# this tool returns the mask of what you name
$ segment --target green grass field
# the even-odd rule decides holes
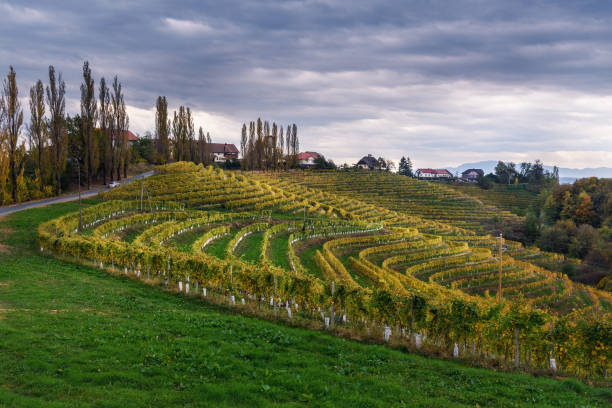
[[[183,296],[124,277],[110,275],[99,269],[68,263],[42,255],[36,249],[36,228],[39,223],[77,209],[76,202],[16,213],[0,221],[0,366],[0,407],[157,407],[161,406],[210,407],[318,406],[323,407],[542,406],[591,407],[612,404],[612,390],[585,386],[575,380],[560,380],[467,367],[460,364],[336,338],[325,333],[289,327],[239,315],[230,310],[208,304],[197,298]]]

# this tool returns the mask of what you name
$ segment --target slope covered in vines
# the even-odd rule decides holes
[[[573,283],[565,276],[530,263],[523,247],[508,241],[504,259],[502,300],[497,302],[498,262],[495,258],[496,238],[479,234],[472,224],[477,222],[470,211],[472,201],[449,194],[433,204],[438,214],[427,210],[411,211],[400,206],[397,199],[424,187],[418,186],[407,193],[371,172],[372,181],[361,175],[354,180],[332,173],[305,176],[286,173],[233,173],[186,163],[177,163],[163,167],[157,176],[113,190],[105,195],[105,201],[84,211],[81,229],[77,212],[51,221],[39,227],[40,249],[62,256],[91,260],[98,266],[118,269],[128,274],[159,280],[182,291],[227,296],[229,303],[257,302],[282,310],[289,316],[322,320],[326,324],[360,328],[422,347],[452,350],[454,354],[506,361],[538,367],[554,366],[568,372],[604,376],[610,367],[612,330],[610,314],[612,301],[609,294]],[[374,195],[375,184],[383,194]]]

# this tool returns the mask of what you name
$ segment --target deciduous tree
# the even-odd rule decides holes
[[[167,104],[166,96],[158,96],[156,103],[155,131],[157,142],[157,150],[162,163],[167,163],[169,159],[170,148],[169,147],[169,137],[170,123],[168,119]]]
[[[81,125],[85,170],[86,168],[86,175],[87,189],[90,189],[92,176],[93,171],[97,170],[95,163],[98,150],[97,145],[97,141],[94,137],[94,130],[98,115],[97,106],[97,102],[95,96],[94,81],[92,77],[88,61],[85,61],[83,65],[83,78],[84,82],[81,86]]]
[[[65,118],[65,84],[60,73],[56,78],[54,66],[49,66],[49,84],[46,89],[47,99],[47,103],[49,107],[49,132],[51,156],[52,156],[51,165],[51,174],[54,181],[56,195],[61,194],[61,175],[66,166],[67,144],[67,140]]]
[[[9,159],[9,176],[12,188],[12,198],[13,202],[17,202],[17,178],[20,171],[19,144],[19,138],[23,121],[23,114],[18,95],[18,89],[16,81],[16,73],[11,65],[9,72],[3,82],[2,94],[0,100],[0,109],[3,113],[5,132],[7,143]]]
[[[44,184],[46,179],[44,159],[44,154],[47,136],[47,124],[44,116],[45,114],[44,86],[41,80],[38,80],[36,84],[30,89],[30,123],[28,129],[30,140],[30,148],[36,158],[36,169],[39,182],[39,188],[41,192],[44,190]]]
[[[113,92],[111,96],[111,101],[113,125],[112,131],[113,131],[114,146],[113,151],[114,165],[116,166],[117,180],[121,180],[121,171],[123,168],[124,177],[127,177],[128,152],[127,131],[129,127],[129,118],[126,110],[122,88],[116,75],[113,82]],[[111,169],[111,181],[113,175]]]

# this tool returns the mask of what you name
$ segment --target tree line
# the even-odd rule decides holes
[[[204,133],[203,129],[200,125],[196,139],[193,116],[191,109],[182,105],[178,109],[178,111],[174,111],[172,119],[168,118],[168,105],[166,96],[159,96],[156,101],[155,130],[155,148],[158,156],[157,162],[161,164],[167,163],[172,159],[175,161],[192,161],[197,164],[201,163],[205,165],[211,164],[214,160],[213,152],[211,148],[212,142],[209,132]]]
[[[526,183],[539,185],[548,183],[557,183],[559,178],[559,173],[558,169],[555,165],[552,172],[545,170],[543,163],[539,160],[535,160],[535,163],[525,162],[520,163],[518,169],[516,164],[512,162],[505,163],[500,160],[494,169],[495,173],[488,176],[491,181],[504,184]]]
[[[400,175],[404,175],[410,177],[414,177],[413,168],[413,166],[410,158],[402,156],[400,160],[398,168],[398,172]]]
[[[592,177],[578,180],[571,184],[557,184],[541,192],[536,203],[526,216],[526,233],[528,240],[544,250],[568,254],[583,261],[578,265],[567,265],[565,272],[572,277],[586,283],[596,283],[604,277],[612,273],[612,180]]]
[[[240,147],[242,158],[241,167],[245,170],[277,170],[297,167],[298,163],[297,156],[299,152],[299,142],[296,124],[288,125],[284,134],[283,126],[277,125],[274,121],[270,127],[270,123],[259,118],[255,121],[250,121],[248,128],[245,122],[242,127]]]
[[[103,76],[100,80],[97,92],[89,63],[85,61],[82,69],[83,81],[80,87],[80,113],[71,117],[66,114],[65,90],[66,86],[61,73],[57,73],[53,66],[48,67],[48,82],[46,86],[40,78],[29,90],[30,123],[23,125],[23,110],[20,102],[15,69],[11,66],[3,81],[0,99],[0,204],[13,203],[61,194],[76,179],[81,179],[88,189],[94,181],[102,180],[104,184],[127,176],[130,149],[127,138],[129,123],[121,84],[116,75],[109,89]]]

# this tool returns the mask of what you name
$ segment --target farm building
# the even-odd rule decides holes
[[[305,167],[314,166],[315,164],[315,160],[320,157],[320,153],[307,151],[306,152],[302,152],[297,155],[297,158],[299,162],[299,165]]]
[[[239,151],[234,144],[220,143],[211,143],[209,145],[214,157],[214,162],[218,163],[222,163],[229,159],[237,159]]]
[[[461,176],[461,180],[462,179],[469,182],[476,182],[480,176],[484,176],[484,171],[481,169],[468,169],[464,171],[463,171]]]
[[[125,131],[125,132],[127,136],[127,140],[130,146],[137,142],[138,141],[138,137],[133,133],[129,130]]]
[[[368,170],[378,169],[381,167],[380,166],[377,159],[370,154],[367,155],[360,159],[357,163],[357,167],[364,169],[370,169]]]
[[[449,171],[445,169],[439,169],[424,168],[416,170],[416,175],[418,179],[434,180],[437,179],[452,179],[453,175]]]

